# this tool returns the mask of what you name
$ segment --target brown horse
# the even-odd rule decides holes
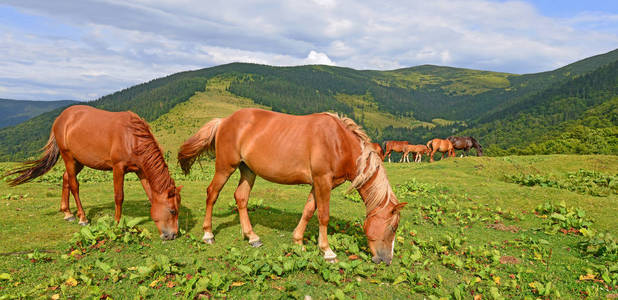
[[[444,159],[445,152],[446,153],[448,153],[447,158],[450,156],[454,157],[455,155],[454,149],[452,143],[447,139],[433,139],[428,142],[426,146],[430,149],[431,149],[430,158],[430,162],[434,162],[434,154],[438,151],[442,153],[442,159]]]
[[[398,203],[389,183],[383,166],[378,156],[368,145],[370,141],[365,132],[352,120],[329,113],[322,113],[303,116],[296,116],[256,109],[241,109],[226,118],[211,120],[181,146],[178,156],[178,160],[184,172],[188,173],[196,158],[203,152],[214,152],[216,157],[214,177],[207,189],[206,213],[203,226],[204,232],[203,240],[207,243],[215,243],[212,231],[212,219],[213,207],[223,186],[234,171],[240,168],[240,180],[234,195],[237,205],[243,234],[254,248],[261,245],[259,236],[253,232],[247,211],[248,198],[257,175],[269,181],[282,184],[310,184],[312,188],[299,223],[293,233],[293,240],[301,245],[307,224],[317,208],[319,227],[318,245],[323,252],[325,260],[334,261],[337,255],[330,249],[327,238],[327,231],[331,190],[346,181],[352,181],[352,188],[357,189],[367,207],[364,228],[375,264],[383,261],[388,265],[392,259],[395,233],[399,223],[400,211],[406,203]]]
[[[452,143],[455,150],[464,150],[465,155],[467,156],[468,152],[471,148],[475,148],[476,150],[477,156],[483,156],[482,147],[477,141],[477,140],[470,136],[464,137],[453,136],[449,136],[447,139]]]
[[[381,160],[385,159],[384,158],[384,152],[380,144],[376,143],[370,143],[369,146],[372,150],[378,154]]]
[[[170,175],[159,146],[151,132],[147,123],[133,112],[110,112],[83,105],[76,105],[65,109],[54,121],[44,154],[39,160],[25,162],[22,166],[4,175],[20,175],[9,181],[9,185],[13,186],[25,183],[44,174],[52,168],[61,155],[67,169],[63,175],[61,210],[64,214],[64,220],[71,221],[76,220],[69,208],[69,190],[72,194],[76,203],[80,225],[87,225],[88,221],[80,200],[77,176],[84,166],[99,170],[113,170],[115,209],[115,220],[120,221],[124,197],[123,186],[125,172],[136,172],[151,203],[151,216],[160,231],[162,239],[174,239],[178,231],[178,211],[180,204],[180,187],[176,187]]]
[[[389,162],[390,164],[391,160],[391,155],[393,151],[396,152],[404,153],[405,152],[405,148],[409,143],[406,141],[385,141],[384,143],[385,153],[384,157],[388,156]],[[400,160],[401,163],[403,160],[403,155]]]
[[[412,152],[413,154],[413,158],[414,162],[421,162],[423,153],[424,154],[428,154],[432,151],[426,146],[424,145],[407,145],[405,149],[404,155],[404,162],[409,162],[409,153]]]

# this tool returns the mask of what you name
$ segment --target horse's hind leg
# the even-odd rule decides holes
[[[77,176],[83,168],[82,164],[74,160],[66,155],[62,155],[65,162],[66,171],[68,179],[69,187],[74,198],[78,211],[77,215],[79,218],[79,224],[83,226],[87,225],[88,221],[85,213],[82,206],[79,194],[79,184],[77,180]]]
[[[248,199],[256,177],[255,173],[251,170],[243,163],[239,166],[240,174],[240,178],[238,186],[234,194],[238,210],[243,235],[249,239],[249,244],[254,247],[260,247],[262,244],[258,235],[254,234],[247,209]]]
[[[62,194],[61,202],[60,211],[64,213],[64,220],[71,222],[75,220],[75,216],[71,213],[70,208],[69,197],[70,199],[70,189],[69,182],[68,173],[65,171],[63,175]]]
[[[314,196],[314,190],[312,189],[309,195],[303,211],[302,216],[298,224],[293,233],[293,238],[295,243],[299,245],[303,245],[303,238],[306,227],[308,223],[312,217],[316,209],[316,204]]]
[[[216,168],[215,175],[214,173],[213,179],[207,189],[206,212],[203,227],[204,232],[203,241],[208,244],[214,244],[214,235],[212,232],[212,219],[213,207],[223,186],[224,186],[228,179],[235,169],[236,168]]]

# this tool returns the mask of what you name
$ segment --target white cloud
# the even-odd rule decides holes
[[[571,18],[551,18],[543,16],[531,5],[523,1],[449,0],[356,1],[352,0],[293,0],[284,2],[227,0],[199,1],[96,1],[78,0],[58,2],[27,0],[5,0],[9,5],[25,15],[61,25],[75,32],[64,36],[62,31],[51,33],[14,22],[0,22],[0,87],[0,97],[40,99],[67,98],[92,99],[144,81],[176,72],[238,61],[274,65],[328,64],[363,69],[392,69],[423,64],[433,64],[518,73],[546,71],[583,58],[612,50],[618,45],[618,15],[605,12],[584,12]]]
[[[306,64],[311,64],[330,65],[335,65],[325,53],[319,53],[313,50],[312,49],[306,58],[302,61]]]

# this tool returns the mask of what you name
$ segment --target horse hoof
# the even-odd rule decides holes
[[[260,240],[256,240],[258,241],[250,242],[249,243],[252,247],[257,248],[261,247],[263,244]]]
[[[64,220],[68,222],[72,222],[76,220],[77,219],[73,216],[68,216],[70,217],[65,217]]]
[[[338,259],[336,258],[325,258],[325,261],[328,263],[333,263],[333,264],[338,262]]]
[[[203,239],[203,240],[205,244],[209,244],[211,245],[215,243],[215,242],[214,238],[207,238]]]
[[[89,222],[87,221],[83,222],[81,221],[80,220],[79,225],[84,226],[90,225],[89,224]]]

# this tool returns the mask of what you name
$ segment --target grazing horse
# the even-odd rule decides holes
[[[136,172],[151,203],[151,216],[160,231],[162,239],[174,239],[178,231],[178,211],[180,204],[180,187],[176,187],[170,175],[161,150],[146,122],[133,112],[110,112],[83,105],[75,105],[64,110],[55,120],[43,155],[39,160],[25,162],[22,166],[4,175],[20,175],[9,181],[9,185],[14,186],[28,182],[44,174],[52,168],[61,156],[65,164],[66,169],[63,175],[61,210],[64,214],[64,220],[71,221],[76,220],[69,208],[69,190],[72,194],[78,210],[79,224],[87,226],[88,222],[80,200],[77,176],[84,166],[99,170],[113,170],[115,209],[115,220],[120,221],[124,196],[123,187],[125,172]]]
[[[381,160],[385,159],[384,158],[384,152],[380,144],[376,143],[371,143],[370,142],[369,147],[378,154]]]
[[[438,151],[442,153],[442,159],[444,159],[445,152],[446,153],[448,153],[447,158],[450,156],[454,157],[455,155],[454,149],[452,143],[447,139],[433,139],[428,142],[426,146],[430,149],[431,149],[430,158],[430,162],[434,162],[434,154]]]
[[[431,151],[427,146],[423,145],[407,145],[405,149],[404,155],[404,163],[405,161],[409,162],[409,153],[412,152],[413,154],[413,158],[414,162],[421,162],[423,153],[424,154],[429,154]]]
[[[482,147],[477,141],[477,140],[470,136],[464,137],[453,136],[449,136],[447,139],[452,143],[455,150],[464,150],[465,155],[467,156],[468,152],[471,148],[475,148],[477,153],[477,156],[483,156]]]
[[[384,144],[385,153],[384,157],[388,156],[389,162],[390,164],[391,160],[391,154],[393,151],[396,152],[404,153],[405,152],[405,148],[409,143],[406,141],[385,141]],[[401,163],[403,160],[403,155],[400,160]]]
[[[328,113],[320,113],[303,116],[296,116],[258,109],[240,109],[226,118],[211,120],[181,146],[178,155],[178,161],[183,171],[187,174],[199,155],[205,152],[215,153],[215,175],[207,189],[206,212],[203,226],[205,243],[214,244],[214,236],[212,232],[212,219],[213,207],[222,188],[237,167],[240,171],[240,180],[234,195],[236,202],[243,234],[255,248],[261,246],[260,237],[254,233],[247,211],[248,198],[257,175],[269,181],[281,184],[308,184],[312,186],[299,223],[293,233],[294,242],[302,245],[303,237],[307,224],[317,208],[319,228],[318,245],[327,261],[335,261],[336,255],[329,246],[327,234],[331,190],[346,181],[352,181],[351,187],[358,191],[366,206],[366,216],[364,227],[374,262],[390,264],[393,254],[394,239],[400,216],[399,212],[406,203],[399,203],[391,188],[380,158],[368,145],[370,141],[365,132],[351,119]]]

